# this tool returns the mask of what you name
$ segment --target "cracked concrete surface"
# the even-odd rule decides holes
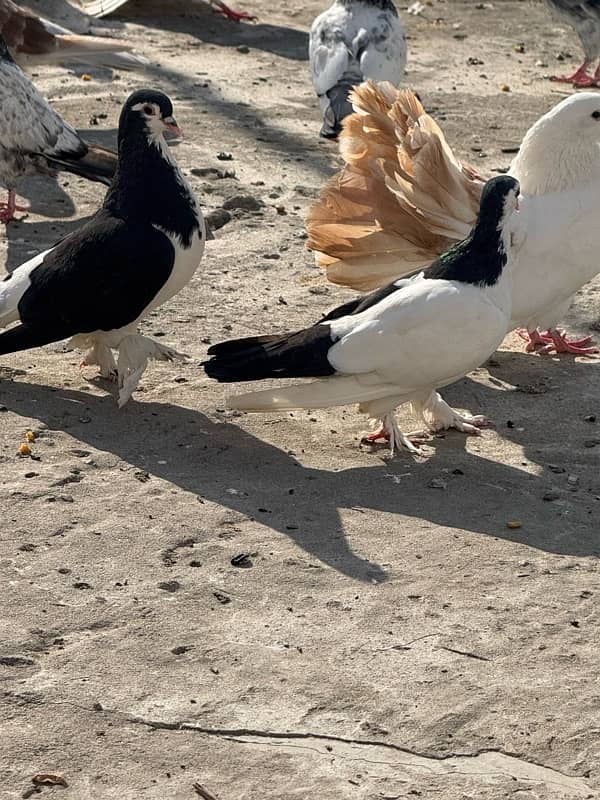
[[[59,772],[69,785],[41,789],[46,800],[194,800],[196,782],[220,800],[568,800],[599,797],[600,729],[598,722],[599,473],[600,377],[597,360],[526,356],[520,339],[508,338],[492,362],[445,392],[450,402],[496,420],[496,430],[468,440],[455,432],[432,440],[422,463],[359,447],[360,422],[353,408],[264,417],[223,414],[225,391],[206,380],[198,366],[210,341],[304,325],[351,295],[325,283],[304,248],[303,221],[313,196],[338,163],[334,146],[318,141],[318,109],[307,78],[306,30],[323,1],[245,0],[261,21],[253,26],[231,24],[184,0],[170,0],[171,15],[153,16],[160,0],[133,0],[128,21],[106,20],[155,64],[146,74],[99,75],[86,82],[59,69],[38,70],[37,82],[65,116],[103,144],[112,142],[120,103],[131,88],[154,82],[170,93],[187,139],[175,150],[207,211],[242,193],[265,203],[257,213],[238,212],[218,233],[191,285],[143,324],[143,332],[193,356],[187,365],[151,365],[133,402],[119,412],[109,387],[78,367],[80,355],[57,346],[0,359],[0,527],[0,800],[18,800],[31,791],[36,772]],[[465,0],[434,0],[420,17],[406,17],[410,38],[409,80],[436,115],[458,153],[488,171],[505,167],[525,128],[562,95],[542,74],[570,66],[556,60],[557,52],[579,53],[577,41],[535,0],[497,0],[492,5]],[[34,205],[28,218],[0,233],[2,259],[12,268],[71,230],[97,206],[100,189],[75,177],[26,183],[22,192]],[[597,330],[599,281],[582,290],[566,323],[583,334]],[[28,428],[37,432],[32,460],[15,453]]]

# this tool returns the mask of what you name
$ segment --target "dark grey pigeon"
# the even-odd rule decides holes
[[[553,77],[552,80],[571,83],[577,87],[583,87],[600,86],[600,63],[596,65],[596,71],[592,74],[588,71],[600,58],[600,0],[545,0],[547,5],[570,25],[576,32],[581,42],[584,52],[584,60],[580,67],[571,75]]]
[[[14,218],[16,210],[25,210],[16,207],[15,190],[19,179],[27,175],[50,174],[63,170],[109,185],[117,164],[117,154],[108,149],[87,144],[77,133],[50,105],[10,56],[4,39],[0,35],[0,184],[9,190],[7,203],[0,203],[0,222],[8,223]]]

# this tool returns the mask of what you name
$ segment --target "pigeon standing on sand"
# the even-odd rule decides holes
[[[207,351],[211,358],[203,365],[208,376],[222,382],[247,381],[275,378],[322,377],[317,381],[229,397],[228,403],[231,408],[249,411],[284,411],[299,408],[322,408],[359,402],[359,411],[381,421],[381,429],[367,437],[371,441],[388,438],[392,452],[397,444],[415,453],[420,451],[399,428],[393,409],[409,401],[432,431],[453,427],[475,435],[488,421],[483,417],[464,416],[446,404],[436,390],[455,381],[483,363],[503,340],[511,313],[511,275],[506,266],[512,254],[512,239],[516,231],[519,185],[513,177],[499,176],[489,181],[482,194],[479,217],[469,236],[437,259],[428,269],[339,307],[314,326],[288,335],[255,336],[214,345]]]
[[[171,154],[163,134],[167,128],[182,135],[173,116],[172,102],[162,91],[138,90],[129,97],[120,115],[118,167],[101,209],[85,224],[54,247],[18,267],[0,285],[0,327],[20,323],[0,334],[0,355],[36,347],[72,337],[72,345],[89,348],[81,365],[99,364],[102,376],[119,381],[119,407],[129,400],[150,359],[165,360],[180,358],[181,354],[136,332],[138,322],[181,290],[190,281],[201,260],[206,239],[205,224],[195,198]],[[112,349],[118,350],[118,364],[114,360]]]
[[[546,0],[546,4],[569,24],[576,32],[581,42],[584,52],[584,60],[581,66],[571,76],[555,76],[551,80],[571,83],[577,87],[583,87],[600,86],[600,63],[597,64],[594,74],[590,75],[589,70],[600,58],[600,0]]]
[[[80,62],[119,69],[131,69],[148,64],[147,60],[130,52],[132,46],[123,40],[95,36],[79,35],[34,13],[29,9],[20,7],[12,0],[0,0],[0,33],[16,61],[25,66],[33,66],[43,63]]]
[[[475,220],[485,180],[472,167],[457,159],[438,125],[411,91],[365,81],[353,94],[355,112],[346,122],[339,144],[345,167],[326,184],[308,217],[309,248],[317,251],[317,262],[326,268],[329,280],[364,292],[413,272],[466,234]],[[573,340],[559,326],[576,292],[600,272],[600,93],[580,92],[567,97],[540,118],[525,135],[508,173],[520,182],[522,193],[521,221],[528,235],[517,255],[513,269],[512,321],[507,331],[515,329],[528,341],[527,350],[591,355],[598,352],[590,336]]]
[[[320,135],[326,138],[335,138],[341,130],[342,120],[353,111],[348,96],[351,88],[366,79],[385,80],[397,85],[403,76],[407,53],[405,32],[396,8],[391,0],[336,0],[330,8],[315,19],[310,32],[309,54],[313,84],[319,98],[324,120]]]
[[[109,185],[117,165],[117,156],[113,151],[97,146],[89,145],[81,139],[75,130],[51,107],[32,82],[14,62],[0,34],[0,184],[8,189],[8,201],[0,204],[0,222],[7,223],[14,219],[15,211],[27,210],[16,206],[15,191],[18,180],[24,176],[38,174],[54,174],[59,169]]]

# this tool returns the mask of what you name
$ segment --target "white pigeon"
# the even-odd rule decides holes
[[[246,381],[272,378],[322,377],[322,380],[228,397],[228,406],[245,411],[284,411],[297,408],[322,408],[359,402],[359,410],[382,423],[381,429],[367,437],[371,441],[388,438],[392,452],[398,444],[419,453],[414,443],[400,430],[393,409],[409,401],[432,431],[453,427],[468,433],[476,433],[488,422],[484,417],[463,415],[446,404],[436,390],[455,381],[483,363],[494,352],[504,336],[511,312],[511,269],[506,267],[511,257],[514,237],[520,233],[517,213],[519,188],[517,180],[501,175],[488,182],[482,194],[479,218],[468,237],[445,253],[427,269],[411,277],[401,279],[365,297],[344,304],[314,326],[288,335],[268,335],[235,340],[211,346],[207,353],[212,357],[203,365],[208,376],[222,382]]]
[[[326,138],[335,138],[340,133],[342,120],[353,111],[348,98],[350,90],[365,79],[383,80],[398,84],[403,76],[407,58],[406,37],[402,23],[392,0],[335,0],[332,6],[315,19],[310,31],[309,54],[313,84],[319,98],[324,120],[320,135]]]
[[[428,115],[414,93],[368,82],[355,89],[353,97],[356,112],[347,120],[339,147],[347,165],[328,183],[308,216],[309,247],[317,252],[317,259],[333,282],[361,290],[374,288],[412,271],[464,236],[475,218],[484,181],[471,167],[457,160],[435,121]],[[600,271],[600,93],[581,92],[563,100],[542,117],[529,129],[508,172],[521,183],[523,224],[529,231],[515,263],[512,318],[508,330],[521,329],[529,350],[569,352],[579,356],[594,353],[590,337],[572,341],[558,326],[576,292]]]
[[[70,338],[73,345],[88,349],[81,366],[97,364],[101,375],[119,382],[119,407],[131,397],[150,359],[171,360],[184,357],[174,350],[136,332],[139,321],[176,294],[191,280],[200,262],[206,241],[206,227],[194,196],[172,156],[163,135],[166,128],[180,135],[170,99],[162,92],[143,88],[131,94],[122,109],[119,124],[119,148],[117,172],[101,207],[93,217],[51,249],[18,267],[0,283],[0,328],[19,323],[0,333],[0,355],[15,352]],[[111,351],[118,351],[118,363]]]

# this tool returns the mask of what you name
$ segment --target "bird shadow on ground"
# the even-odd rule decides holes
[[[228,47],[244,45],[293,60],[308,61],[308,47],[309,37],[306,31],[286,26],[264,23],[259,20],[253,24],[232,22],[212,10],[207,3],[191,3],[180,4],[174,2],[170,14],[165,14],[164,4],[159,8],[155,5],[137,3],[137,9],[143,13],[135,14],[136,4],[127,6],[122,10],[128,14],[119,19],[157,30],[168,30],[172,32],[193,35],[205,43]]]
[[[70,233],[80,228],[90,217],[86,217],[65,221],[40,221],[30,222],[26,218],[18,222],[11,223],[7,226],[6,233],[8,240],[8,251],[5,266],[6,271],[10,273],[19,266],[36,255],[54,246]]]
[[[564,520],[560,505],[541,500],[549,484],[549,476],[529,473],[520,466],[490,461],[482,453],[465,450],[465,436],[453,432],[433,441],[436,454],[424,463],[415,463],[404,453],[384,463],[375,453],[372,464],[333,471],[305,466],[293,455],[256,437],[236,424],[212,419],[200,411],[167,403],[133,401],[119,411],[112,396],[101,397],[77,390],[55,388],[9,379],[1,384],[1,402],[12,412],[44,422],[50,430],[61,430],[97,449],[111,452],[130,465],[147,471],[191,493],[251,517],[292,539],[300,548],[349,577],[363,581],[384,581],[387,575],[381,566],[352,552],[340,513],[345,510],[386,512],[436,524],[511,541],[556,554],[600,555],[600,542],[590,522],[585,502],[595,503],[582,486],[579,495],[567,495],[579,504]],[[530,398],[517,392],[503,392],[503,403],[510,394],[524,412]],[[458,385],[453,391],[469,406],[470,381]],[[477,385],[489,410],[498,391]],[[432,487],[431,480],[442,476],[447,483],[446,492]],[[519,518],[522,528],[507,529],[507,519]],[[537,400],[553,407],[552,398],[541,396]],[[485,452],[485,437],[478,448]],[[292,503],[288,489],[295,488]],[[577,370],[587,369],[586,365],[576,365]],[[515,428],[515,439],[523,435]]]

